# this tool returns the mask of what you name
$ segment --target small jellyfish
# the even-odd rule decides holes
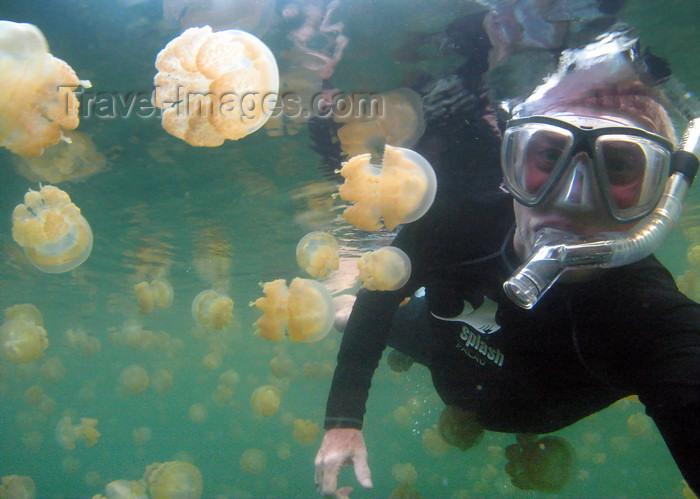
[[[224,406],[231,405],[233,401],[234,390],[229,386],[224,383],[217,385],[211,396],[213,401],[220,406]]]
[[[7,499],[34,499],[36,496],[36,484],[30,476],[12,475],[8,476],[3,476],[0,486],[0,498]]]
[[[700,243],[697,243],[690,245],[687,251],[687,259],[690,264],[695,268],[700,269]]]
[[[172,304],[174,293],[172,286],[169,281],[163,278],[153,279],[150,283],[144,281],[139,283],[134,286],[134,290],[137,298],[137,302],[141,313],[144,314],[151,313],[156,307],[161,308],[168,308]]]
[[[281,393],[280,389],[272,385],[264,385],[255,389],[251,397],[251,405],[254,411],[259,414],[268,417],[273,416],[279,409],[281,401]]]
[[[355,156],[343,164],[340,174],[345,178],[344,184],[339,188],[339,194],[342,199],[354,204],[345,209],[344,216],[347,222],[365,231],[375,231],[381,228],[380,217],[387,229],[392,231],[397,225],[415,221],[426,213],[434,201],[437,185],[435,173],[425,158],[412,150],[386,145],[380,165],[372,163],[372,155],[368,153]]]
[[[135,444],[139,446],[143,445],[152,439],[152,431],[150,427],[142,426],[137,428],[132,431],[132,437]]]
[[[398,289],[405,285],[410,277],[411,271],[411,263],[409,258],[402,250],[391,246],[363,254],[357,262],[359,277],[363,284],[364,288],[371,290],[389,291]]]
[[[46,360],[42,365],[40,369],[40,374],[42,378],[46,381],[51,382],[58,382],[62,380],[65,374],[65,367],[63,363],[59,357],[53,357]]]
[[[300,444],[305,446],[313,444],[317,439],[320,432],[320,428],[318,424],[308,419],[296,419],[294,422],[293,438]]]
[[[96,428],[98,420],[94,418],[80,418],[80,423],[73,425],[71,416],[66,415],[60,419],[56,427],[56,438],[61,447],[70,450],[75,449],[77,440],[83,440],[87,448],[95,445],[101,435]]]
[[[192,303],[192,314],[196,321],[201,324],[212,328],[218,330],[222,329],[230,323],[233,317],[233,307],[234,303],[232,299],[226,295],[222,294],[210,289],[200,292],[194,299]]]
[[[241,467],[247,474],[258,474],[265,470],[267,465],[267,457],[264,451],[252,448],[244,451],[239,461]]]
[[[260,40],[249,33],[238,30],[212,32],[211,26],[188,28],[179,36],[169,42],[156,58],[155,66],[159,71],[154,78],[156,89],[152,98],[154,105],[162,109],[162,126],[169,133],[195,146],[218,147],[227,139],[238,140],[261,128],[273,112],[279,87],[279,74],[276,61],[270,49]]]
[[[200,499],[203,489],[203,483],[201,473],[197,467],[190,463],[181,461],[172,461],[163,463],[153,463],[147,466],[144,474],[144,478],[148,485],[148,490],[152,499]]]
[[[307,234],[298,242],[296,249],[296,258],[299,265],[306,270],[307,273],[313,277],[320,278],[326,277],[331,270],[337,270],[339,267],[338,244],[336,240],[332,235],[325,232],[315,231]]]
[[[69,195],[55,186],[47,185],[37,192],[31,189],[25,194],[24,203],[16,206],[12,216],[13,225],[12,234],[16,243],[21,246],[32,265],[43,272],[50,273],[62,273],[72,270],[82,264],[91,253],[93,242],[92,230],[78,207],[72,203]]]
[[[347,121],[337,132],[343,152],[350,157],[365,153],[370,152],[372,142],[378,139],[391,146],[410,148],[418,141],[423,134],[426,125],[423,115],[423,108],[421,96],[415,91],[406,88],[403,88],[377,95],[376,101],[382,104],[375,116],[356,118]]]
[[[62,138],[64,130],[74,130],[79,124],[79,101],[73,93],[79,86],[90,87],[89,81],[80,81],[74,71],[67,63],[50,54],[47,42],[41,31],[34,25],[1,20],[0,25],[0,86],[3,90],[0,96],[0,145],[21,156],[34,157],[41,155],[44,149],[58,143]]]
[[[387,358],[387,362],[393,372],[404,372],[408,370],[413,365],[414,361],[412,357],[397,350],[393,349],[389,352]]]
[[[190,420],[195,423],[201,424],[207,421],[208,415],[208,411],[205,405],[201,403],[195,403],[190,406],[188,413]]]
[[[264,312],[262,317],[255,323],[257,335],[275,341],[283,339],[286,333],[291,341],[300,342],[314,342],[319,341],[327,335],[332,327],[335,314],[335,307],[329,291],[319,282],[310,279],[294,278],[288,289],[283,279],[264,283],[263,292],[266,296],[262,297],[251,303]]]
[[[148,374],[144,368],[138,365],[130,365],[122,369],[119,376],[119,386],[121,393],[128,395],[139,395],[146,391],[149,385],[149,378]]]
[[[537,435],[528,434],[515,437],[518,443],[508,446],[505,450],[505,455],[508,461],[505,466],[506,472],[510,475],[513,485],[524,490],[535,490],[547,492],[557,492],[564,488],[574,474],[575,462],[575,452],[569,443],[562,438],[555,436],[547,436],[537,439]]]
[[[168,392],[172,389],[174,383],[173,378],[173,374],[169,371],[165,369],[161,369],[154,372],[150,380],[150,384],[156,392],[160,394],[164,394]]]
[[[46,331],[43,327],[28,321],[21,319],[15,319],[4,322],[0,328],[0,343],[5,357],[9,360],[15,363],[28,363],[41,357],[49,344]]]
[[[418,478],[418,474],[413,464],[411,463],[395,463],[392,467],[391,472],[393,477],[400,483],[404,483],[410,485],[416,484]]]
[[[446,406],[441,413],[438,426],[441,437],[449,444],[457,447],[463,451],[477,444],[481,439],[484,433],[484,427],[477,421],[475,413],[453,406]]]
[[[434,457],[439,457],[446,454],[449,450],[450,446],[441,436],[438,431],[434,427],[425,429],[421,438],[424,449],[431,455]]]
[[[234,369],[230,369],[221,373],[219,377],[219,381],[224,384],[234,389],[240,382],[240,376]]]

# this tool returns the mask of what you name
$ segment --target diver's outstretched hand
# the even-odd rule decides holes
[[[363,436],[360,430],[348,428],[327,429],[315,459],[315,483],[323,495],[335,495],[337,486],[337,478],[341,468],[348,465],[353,464],[357,480],[365,488],[373,487],[370,470],[367,461],[367,451]],[[341,497],[349,497],[350,488],[343,487]]]

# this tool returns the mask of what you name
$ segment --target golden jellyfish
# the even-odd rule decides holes
[[[375,96],[373,100],[367,103],[370,107],[374,101],[380,105],[378,109],[368,108],[372,115],[368,117],[354,118],[348,121],[338,117],[335,121],[347,121],[337,132],[343,152],[350,157],[370,152],[371,144],[378,139],[389,145],[410,148],[418,141],[423,134],[426,126],[423,115],[422,99],[418,93],[407,88],[403,88]]]
[[[690,245],[687,251],[687,259],[690,264],[694,267],[700,269],[700,243],[697,243]]]
[[[232,30],[213,32],[210,26],[187,29],[178,37],[170,41],[158,55],[154,64],[159,71],[154,78],[155,90],[153,96],[153,104],[162,109],[162,126],[169,133],[194,146],[217,147],[226,139],[237,140],[257,130],[265,124],[274,109],[279,85],[279,75],[276,61],[270,49],[255,36],[240,30]]]
[[[5,357],[9,360],[15,363],[28,363],[41,357],[49,344],[46,330],[42,327],[38,325],[28,321],[20,319],[15,319],[4,322],[0,328],[0,343]]]
[[[287,289],[285,281],[281,279],[263,284],[263,292],[266,296],[259,298],[250,304],[263,311],[263,316],[255,323],[257,335],[275,341],[280,341],[287,334],[292,342],[314,342],[319,341],[327,335],[332,327],[335,314],[335,307],[329,291],[320,283],[311,279],[295,278]]]
[[[307,234],[298,242],[296,249],[296,258],[299,265],[306,270],[307,273],[313,277],[320,278],[326,277],[330,271],[339,269],[338,242],[332,235],[325,232],[315,231]]]
[[[274,415],[279,409],[281,402],[281,392],[279,388],[272,385],[264,385],[255,389],[251,397],[251,406],[255,412],[263,416],[269,417]]]
[[[196,321],[201,324],[219,330],[231,323],[233,316],[233,300],[225,294],[220,294],[214,290],[210,290],[201,291],[194,299],[192,305],[192,314]]]
[[[40,30],[34,25],[1,20],[0,25],[0,86],[3,90],[0,100],[0,145],[17,154],[27,157],[35,157],[41,155],[44,149],[57,143],[62,139],[63,130],[74,130],[79,124],[78,101],[73,92],[79,86],[90,87],[90,81],[80,81],[74,71],[66,62],[51,55],[46,39]]]
[[[17,319],[24,320],[35,324],[42,327],[44,324],[42,315],[38,308],[32,304],[26,303],[24,304],[18,304],[7,308],[4,313],[6,321]]]
[[[371,290],[389,291],[398,289],[405,285],[409,278],[411,273],[411,263],[409,257],[401,250],[391,246],[363,254],[357,262],[359,277],[363,284],[364,288]]]
[[[392,348],[387,357],[387,362],[390,367],[392,371],[399,373],[404,372],[410,369],[414,362],[413,358],[406,354]]]
[[[128,395],[139,395],[145,392],[149,385],[149,378],[148,374],[144,368],[138,365],[130,365],[122,369],[119,376],[119,385],[121,393]]]
[[[342,200],[355,203],[344,210],[344,217],[347,222],[365,231],[375,231],[381,228],[380,217],[389,231],[393,230],[397,225],[415,221],[426,213],[434,201],[437,185],[435,173],[428,161],[419,154],[409,149],[386,145],[380,164],[373,163],[372,155],[368,153],[355,156],[343,164],[340,173],[345,180],[338,190]]]
[[[320,428],[318,424],[308,419],[296,419],[294,422],[293,438],[300,444],[305,446],[313,444],[317,439],[320,432]]]
[[[30,476],[12,475],[8,476],[3,476],[0,486],[0,498],[7,499],[34,499],[36,496],[36,484]]]
[[[234,389],[240,382],[240,376],[234,369],[230,369],[221,373],[219,377],[219,381],[224,384]]]
[[[453,406],[446,406],[442,411],[440,417],[438,427],[440,435],[447,443],[456,447],[463,451],[477,444],[481,439],[484,433],[484,427],[477,421],[476,414],[471,411],[466,410]]]
[[[400,483],[397,487],[391,494],[388,499],[421,499],[422,495],[410,485],[406,483]]]
[[[62,380],[65,374],[65,367],[63,363],[59,357],[53,357],[46,360],[42,365],[40,369],[40,374],[42,378],[46,381],[51,382],[58,382]]]
[[[24,395],[25,402],[29,405],[35,407],[41,404],[41,403],[46,397],[46,395],[41,387],[37,385],[33,385],[25,390]]]
[[[101,341],[96,337],[91,335],[82,329],[77,328],[75,329],[68,329],[64,334],[65,341],[71,349],[78,350],[86,357],[90,357],[101,351]]]
[[[81,265],[91,253],[93,242],[92,230],[78,207],[72,203],[68,194],[55,186],[47,185],[37,192],[31,189],[24,195],[24,204],[20,204],[15,207],[12,217],[13,224],[12,233],[15,242],[22,247],[29,260],[37,269],[47,273],[61,273],[69,271]]]
[[[174,385],[173,374],[169,371],[165,369],[160,369],[155,371],[151,377],[150,382],[151,385],[156,392],[160,394],[164,394],[170,391]]]
[[[212,393],[211,398],[217,405],[221,406],[225,406],[230,405],[233,401],[233,397],[234,393],[233,388],[225,384],[219,384]]]
[[[152,431],[150,427],[142,426],[137,428],[132,431],[132,437],[135,444],[139,446],[143,445],[152,439]]]
[[[505,466],[506,472],[510,475],[513,485],[524,490],[535,490],[547,492],[557,492],[564,488],[574,474],[575,462],[575,452],[569,443],[562,438],[555,436],[547,436],[537,439],[537,435],[525,434],[527,435],[516,435],[517,443],[509,446],[505,450],[505,455],[508,461]]]
[[[163,278],[153,279],[150,283],[144,281],[139,283],[134,286],[134,290],[136,295],[140,312],[143,314],[151,313],[156,307],[161,308],[168,308],[172,304],[174,293],[172,286],[169,281]]]
[[[439,457],[446,454],[450,450],[450,445],[443,439],[438,431],[434,428],[426,428],[423,433],[421,438],[424,449],[434,457]]]
[[[203,489],[203,483],[201,473],[197,467],[190,463],[182,461],[172,461],[163,463],[154,463],[147,466],[144,474],[144,478],[148,485],[148,490],[152,499],[200,499]]]
[[[642,412],[638,412],[627,417],[627,424],[628,430],[631,436],[636,437],[650,435],[653,430],[652,422],[651,418],[647,416]]]
[[[292,454],[292,450],[291,445],[287,442],[281,442],[277,447],[276,452],[279,459],[284,460],[291,458]]]
[[[46,149],[41,156],[33,158],[26,158],[19,156],[14,158],[18,173],[33,182],[39,182],[58,183],[66,181],[81,181],[105,169],[108,164],[104,155],[97,151],[93,142],[87,134],[75,131],[64,132],[64,140]]]
[[[101,435],[96,428],[98,420],[94,418],[80,418],[80,423],[73,425],[73,421],[71,416],[65,415],[58,422],[55,432],[58,443],[65,449],[71,450],[75,449],[77,440],[83,440],[87,448],[95,445]]]
[[[265,470],[267,465],[267,457],[264,451],[252,448],[244,451],[239,461],[241,467],[247,474],[258,474]]]
[[[198,424],[202,424],[207,420],[208,416],[208,411],[205,405],[201,403],[196,403],[191,405],[188,411],[188,415],[191,421]]]
[[[413,464],[411,463],[395,463],[392,467],[391,473],[394,478],[400,483],[404,483],[410,485],[416,484],[418,478],[418,474]]]

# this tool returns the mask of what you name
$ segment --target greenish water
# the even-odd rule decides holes
[[[36,481],[38,498],[92,497],[115,479],[139,480],[148,464],[178,459],[192,462],[202,473],[205,497],[316,497],[312,463],[321,438],[306,446],[293,439],[294,419],[310,419],[320,425],[340,336],[336,331],[317,344],[271,343],[252,334],[259,314],[247,304],[261,295],[260,282],[303,275],[293,254],[297,241],[312,229],[330,230],[341,242],[343,257],[351,261],[359,251],[378,245],[377,236],[364,236],[333,216],[310,225],[308,189],[327,199],[307,130],[274,138],[262,130],[242,140],[213,148],[195,148],[165,133],[157,119],[86,117],[79,126],[105,157],[107,168],[82,182],[60,182],[89,222],[95,238],[91,257],[75,271],[57,275],[41,273],[29,264],[11,236],[11,213],[28,189],[38,186],[17,173],[13,154],[0,150],[0,306],[2,310],[19,303],[34,303],[42,312],[50,343],[42,359],[26,364],[0,363],[0,475],[29,475]],[[368,491],[356,487],[352,498],[388,497],[398,484],[391,474],[393,464],[412,462],[419,474],[415,487],[423,497],[538,497],[511,487],[504,469],[503,448],[515,441],[513,435],[489,433],[479,445],[465,453],[452,449],[437,457],[426,450],[422,436],[437,423],[442,404],[432,390],[428,371],[416,365],[404,374],[393,373],[383,360],[373,382],[364,432],[368,444],[375,488]],[[151,92],[156,54],[181,28],[163,20],[160,2],[82,0],[2,2],[0,19],[36,24],[46,36],[53,54],[69,63],[79,76],[92,80],[94,92]],[[626,400],[559,433],[577,449],[579,471],[561,497],[682,497],[681,477],[662,440],[639,402]],[[398,65],[388,55],[414,29],[435,30],[470,9],[462,2],[347,1],[342,11],[351,43],[331,82],[341,90],[384,91],[400,86],[401,79],[415,69],[438,73],[461,62],[452,58]],[[635,3],[623,13],[660,55],[668,57],[678,77],[694,92],[700,92],[700,70],[697,61],[699,7],[695,0]],[[191,315],[192,298],[212,284],[204,267],[214,273],[222,264],[230,269],[217,276],[228,280],[227,292],[235,302],[233,323],[221,332],[200,330]],[[55,437],[55,426],[66,411],[76,417],[97,418],[101,438],[92,448],[62,449]],[[119,372],[131,364],[142,365],[151,376],[164,369],[173,375],[173,389],[159,392],[153,384],[141,395],[125,396],[119,389]],[[133,285],[164,274],[176,292],[171,307],[140,315]],[[149,331],[165,331],[180,347],[135,349],[109,339],[134,321]],[[281,409],[271,417],[258,416],[249,404],[254,388],[271,383],[282,388]],[[678,230],[658,254],[677,277],[690,268],[685,256],[690,240]],[[98,339],[102,350],[88,357],[65,341],[68,329],[81,329]],[[244,450],[261,449],[268,459],[264,472],[247,474],[239,463]],[[213,399],[222,371],[234,369],[241,379],[229,400]],[[53,410],[30,406],[24,398],[27,388],[37,385],[56,403]],[[64,363],[65,375],[59,381],[46,381],[39,369],[53,357]],[[263,38],[283,65],[285,37],[272,28]],[[328,283],[335,293],[356,288],[352,270]],[[283,377],[273,377],[270,361],[289,358],[292,366]],[[207,370],[202,360],[213,349],[222,352],[222,366]],[[209,417],[198,424],[187,413],[194,403],[204,404]],[[697,226],[700,192],[696,187],[687,201],[697,215],[685,224]],[[153,438],[140,444],[134,440],[133,430],[146,426]],[[351,470],[341,472],[342,484],[355,484]],[[400,406],[408,409],[405,419],[394,417]]]

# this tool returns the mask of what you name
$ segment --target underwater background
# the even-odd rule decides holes
[[[248,303],[263,295],[259,283],[305,275],[294,258],[297,241],[311,230],[327,230],[340,241],[341,270],[326,283],[334,294],[357,290],[354,262],[362,252],[388,244],[390,233],[369,234],[350,227],[340,216],[340,200],[331,196],[338,186],[323,177],[305,124],[288,120],[215,148],[193,147],[163,131],[158,116],[84,116],[77,130],[91,138],[80,159],[96,170],[90,177],[59,183],[92,226],[95,244],[88,260],[70,273],[50,274],[34,269],[12,237],[11,214],[28,189],[40,185],[20,174],[21,159],[4,148],[0,152],[0,311],[21,303],[32,303],[41,311],[50,344],[40,359],[22,365],[0,359],[0,476],[28,475],[36,482],[37,497],[58,498],[93,497],[114,479],[139,480],[149,464],[178,460],[193,463],[203,475],[203,497],[316,497],[312,462],[323,434],[294,435],[296,419],[321,425],[341,333],[334,331],[318,343],[271,342],[253,334],[260,312]],[[639,401],[630,398],[557,433],[576,449],[579,470],[569,485],[556,495],[514,489],[504,469],[503,449],[514,442],[514,436],[489,432],[478,445],[464,453],[436,442],[436,425],[443,405],[433,390],[428,370],[416,364],[403,374],[390,370],[385,355],[374,378],[364,427],[375,489],[361,490],[349,468],[341,472],[340,485],[356,486],[352,498],[388,498],[399,484],[392,471],[393,465],[411,463],[419,475],[412,487],[425,498],[480,497],[685,497],[682,479],[661,438]],[[165,18],[162,4],[155,0],[2,1],[0,19],[35,24],[45,35],[53,55],[70,63],[80,78],[92,81],[91,93],[152,93],[156,54],[183,30],[177,21]],[[414,71],[441,75],[465,62],[457,55],[441,55],[429,36],[416,55],[396,52],[416,33],[437,33],[455,19],[484,7],[464,1],[343,0],[336,14],[350,43],[329,82],[343,91],[384,92],[403,86]],[[639,30],[642,40],[670,62],[675,75],[691,92],[700,93],[698,54],[700,5],[697,0],[630,1],[619,17]],[[688,247],[700,241],[700,190],[696,187],[689,192],[682,225],[656,254],[676,277],[689,274]],[[235,307],[232,323],[220,331],[201,327],[192,316],[192,299],[215,282],[224,282]],[[99,440],[90,448],[80,441],[72,451],[59,444],[56,428],[63,415],[98,419]],[[141,314],[133,286],[165,276],[175,290],[172,306]],[[278,386],[282,396],[278,412],[265,417],[251,408],[253,390],[264,385]],[[294,65],[284,57],[289,44],[283,23],[272,23],[262,36],[283,69]],[[123,369],[134,364],[144,368],[151,382],[141,394],[128,394],[119,380]]]

